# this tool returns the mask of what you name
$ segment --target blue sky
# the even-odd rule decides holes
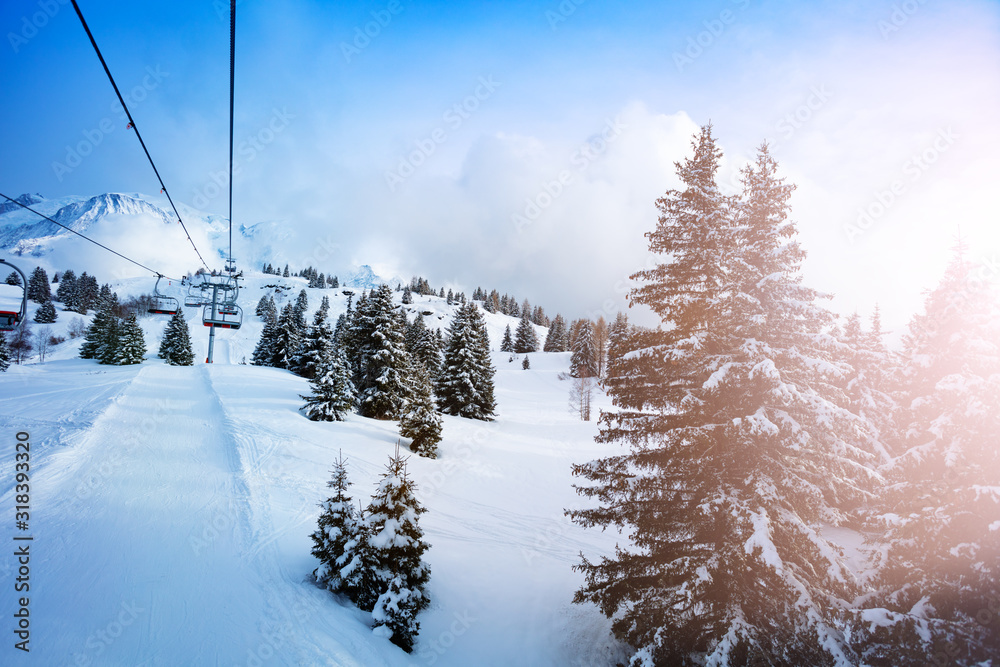
[[[722,179],[728,183],[762,140],[769,139],[785,173],[799,187],[792,201],[808,259],[804,268],[808,283],[836,295],[835,310],[868,312],[877,301],[898,330],[940,275],[958,227],[984,262],[1000,255],[996,190],[1000,141],[1000,4],[989,2],[672,2],[267,2],[245,0],[238,5],[236,139],[241,160],[235,183],[235,223],[282,220],[291,233],[284,259],[294,265],[316,264],[317,240],[335,237],[338,251],[325,264],[369,263],[388,275],[424,274],[434,284],[495,287],[575,316],[612,313],[622,305],[627,275],[647,263],[643,234],[655,225],[654,199],[675,183],[672,163],[685,157],[692,132],[710,120],[727,156]],[[46,196],[159,190],[141,150],[113,105],[115,98],[69,2],[9,0],[0,6],[0,83],[4,91],[0,184],[5,193],[38,192]],[[228,13],[222,2],[123,3],[82,0],[81,6],[121,88],[135,98],[129,105],[173,197],[199,209],[225,215],[227,202],[212,180],[225,167],[228,147]],[[60,168],[81,143],[93,145],[75,169]]]

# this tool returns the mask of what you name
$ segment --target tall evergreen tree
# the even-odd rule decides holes
[[[55,299],[63,304],[64,309],[69,310],[69,304],[73,294],[76,284],[76,276],[72,269],[67,269],[60,277],[59,286],[56,291]]]
[[[505,331],[500,347],[500,351],[503,352],[514,353],[514,345],[510,327],[511,326],[507,325]]]
[[[514,344],[514,352],[518,354],[534,352],[538,349],[538,338],[530,319],[530,307],[526,310],[522,308],[522,314],[521,319],[515,333]],[[528,305],[526,300],[525,305]]]
[[[432,379],[437,377],[440,370],[441,360],[441,351],[436,337],[426,326],[422,315],[418,314],[407,329],[406,340],[406,348],[412,360],[423,365]]]
[[[392,642],[407,652],[411,652],[420,626],[415,616],[430,603],[425,589],[430,577],[430,568],[422,558],[428,547],[423,538],[423,532],[419,525],[419,517],[426,511],[415,497],[416,487],[407,474],[406,461],[397,450],[395,456],[391,458],[367,511],[367,519],[378,573],[383,582],[383,591],[378,598],[372,611],[376,631],[382,627]]]
[[[300,335],[299,316],[292,304],[286,302],[277,321],[272,340],[272,356],[268,365],[287,370],[294,366],[294,358],[300,343]]]
[[[268,312],[265,318],[264,323],[260,337],[253,353],[251,364],[259,366],[272,366],[275,355],[275,349],[276,343],[279,333],[277,317],[275,313]]]
[[[119,355],[119,349],[122,342],[123,324],[120,318],[110,314],[103,336],[99,342],[96,350],[95,357],[100,364],[113,365],[118,363]]]
[[[315,377],[310,382],[312,393],[308,396],[301,396],[306,402],[302,409],[306,417],[314,421],[343,421],[346,414],[350,412],[355,402],[355,388],[352,381],[349,365],[343,351],[335,346],[329,352],[318,367]]]
[[[164,334],[157,355],[169,365],[186,366],[193,366],[194,358],[189,327],[184,317],[183,309],[179,308],[176,313],[172,316],[164,330]]]
[[[366,309],[363,317],[359,306],[359,330],[367,334],[361,340],[358,362],[359,366],[358,403],[360,415],[377,419],[397,419],[401,414],[410,392],[408,376],[410,363],[405,347],[405,331],[394,311],[391,288],[387,285],[381,285],[368,296]]]
[[[100,359],[101,355],[101,349],[105,342],[114,316],[110,311],[109,307],[105,306],[98,310],[91,323],[87,328],[84,335],[84,341],[81,346],[79,354],[81,359]]]
[[[872,527],[877,532],[876,553],[880,554],[877,588],[857,617],[854,629],[866,664],[912,666],[928,664],[983,665],[1000,655],[1000,487],[1000,448],[996,445],[1000,426],[1000,302],[994,289],[979,277],[960,244],[940,285],[926,296],[924,312],[912,318],[904,343],[904,364],[899,383],[902,452],[888,468],[890,482],[880,514]]]
[[[29,279],[27,298],[37,303],[42,304],[51,301],[51,293],[49,280],[46,272],[41,266],[37,266],[32,273]]]
[[[416,363],[412,373],[412,389],[399,424],[401,436],[412,439],[410,449],[421,456],[429,458],[437,458],[437,444],[441,441],[442,423],[441,416],[436,413],[432,394],[431,381],[427,371],[422,364]]]
[[[316,377],[319,368],[323,366],[328,357],[332,354],[333,346],[333,334],[326,319],[327,311],[321,308],[315,313],[313,323],[300,345],[300,349],[296,356],[296,365],[295,372],[299,375],[308,379]]]
[[[114,363],[118,365],[125,365],[140,364],[145,360],[146,348],[143,330],[139,325],[134,314],[130,314],[121,324],[120,343],[117,347],[114,357]]]
[[[5,372],[9,367],[11,360],[11,354],[6,337],[7,336],[0,331],[0,372]]]
[[[866,499],[865,488],[874,475],[864,466],[869,460],[853,438],[863,424],[832,399],[842,399],[831,382],[844,376],[821,334],[832,317],[816,304],[817,293],[800,285],[797,273],[803,255],[787,215],[791,187],[775,175],[776,166],[764,146],[742,175],[744,189],[739,201],[722,196],[714,182],[721,154],[707,125],[694,143],[695,155],[676,166],[683,187],[658,199],[659,225],[650,235],[650,250],[665,255],[668,261],[634,276],[645,282],[629,298],[653,309],[667,326],[643,339],[642,353],[629,356],[628,380],[608,388],[619,410],[602,414],[599,441],[629,443],[631,452],[576,466],[573,473],[592,482],[577,492],[602,504],[596,508],[568,512],[582,526],[616,527],[629,534],[631,545],[595,563],[585,559],[578,567],[587,578],[575,601],[596,603],[612,620],[615,634],[636,649],[631,665],[856,664],[836,617],[856,592],[852,575],[820,528],[844,523],[846,509]]]
[[[446,414],[487,421],[491,421],[496,409],[493,378],[495,371],[491,363],[488,336],[484,320],[473,302],[458,309],[449,328],[449,334],[441,371],[435,388],[440,409]]]
[[[340,572],[348,564],[351,554],[346,548],[352,540],[356,540],[359,530],[357,511],[354,507],[349,492],[350,483],[347,475],[346,462],[341,453],[335,462],[331,479],[327,485],[333,492],[320,506],[323,510],[319,516],[317,529],[311,536],[313,543],[312,555],[319,559],[320,565],[313,573],[317,582],[332,592],[342,591],[343,583]]]
[[[547,333],[543,348],[543,352],[563,352],[567,350],[566,338],[567,334],[565,321],[560,314],[557,314],[550,324],[548,333]]]
[[[597,352],[594,340],[592,323],[588,320],[581,320],[577,334],[574,338],[571,361],[571,373],[574,378],[598,377],[598,369]]]

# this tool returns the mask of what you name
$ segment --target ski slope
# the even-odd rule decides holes
[[[0,378],[0,422],[9,436],[28,430],[32,440],[31,654],[23,655],[6,645],[0,651],[4,665],[14,651],[19,665],[612,665],[624,655],[609,634],[609,622],[593,607],[570,604],[583,576],[571,571],[581,549],[591,557],[612,553],[617,535],[582,530],[564,519],[563,508],[578,506],[569,465],[603,455],[609,447],[593,443],[596,424],[581,422],[567,406],[568,384],[557,376],[568,368],[569,354],[532,354],[530,371],[496,352],[498,419],[490,424],[445,416],[440,459],[410,457],[409,468],[427,513],[421,518],[429,548],[431,608],[420,615],[421,632],[411,655],[371,633],[369,615],[312,584],[311,539],[332,463],[341,449],[347,459],[354,499],[367,501],[397,440],[397,424],[352,416],[344,423],[312,423],[297,413],[308,382],[286,371],[236,364],[252,348],[253,326],[216,336],[215,364],[171,368],[155,358],[157,320],[144,319],[149,357],[141,366],[109,367],[71,357],[78,341],[65,343],[50,362],[14,367]],[[9,545],[14,531],[13,454],[9,448],[0,462],[0,536]],[[0,565],[10,608],[15,565],[8,556]],[[488,316],[494,341],[510,317]],[[205,329],[192,325],[196,345],[205,346]],[[4,609],[8,639],[14,626],[13,610]]]

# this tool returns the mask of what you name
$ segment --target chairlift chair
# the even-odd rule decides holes
[[[152,297],[152,301],[148,310],[149,313],[158,314],[172,315],[176,314],[179,308],[179,302],[176,298],[163,295],[159,292],[158,287],[159,281],[164,277],[160,274],[157,274],[157,279]]]
[[[14,269],[22,277],[22,295],[20,311],[0,310],[0,331],[12,331],[23,325],[27,310],[27,292],[28,280],[24,273],[16,266],[5,260],[0,257],[0,263],[7,265]]]
[[[215,305],[213,313],[213,305],[211,303],[204,305],[203,314],[203,326],[222,328],[235,329],[240,329],[242,322],[242,309],[234,303],[220,303]]]

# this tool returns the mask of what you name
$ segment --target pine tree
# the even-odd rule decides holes
[[[401,414],[410,392],[408,377],[410,362],[405,347],[403,326],[394,312],[391,287],[382,284],[370,294],[363,314],[359,303],[357,332],[361,333],[358,360],[360,381],[357,386],[359,412],[362,416],[378,419],[397,419]]]
[[[474,304],[468,304],[458,309],[449,328],[449,334],[441,371],[436,386],[439,408],[446,414],[487,421],[492,421],[496,407],[493,379],[495,372],[490,357],[488,336],[484,320]]]
[[[525,300],[526,309],[522,308],[522,313],[520,322],[515,332],[514,347],[513,351],[517,354],[535,352],[538,348],[538,342],[537,335],[530,320],[530,307]]]
[[[574,339],[570,368],[572,377],[598,377],[597,353],[593,333],[593,324],[588,320],[582,320],[578,328],[578,332]]]
[[[34,269],[29,279],[27,298],[41,305],[51,301],[51,294],[50,285],[47,274],[43,268],[39,266]]]
[[[260,337],[253,353],[251,363],[258,366],[272,366],[275,354],[274,353],[276,341],[279,332],[277,318],[275,314],[269,312],[266,317]]]
[[[501,352],[505,352],[514,353],[514,345],[511,333],[510,327],[511,326],[507,325],[505,331],[501,344],[500,349]]]
[[[427,370],[418,362],[412,372],[412,389],[399,424],[400,436],[413,439],[409,449],[421,456],[429,458],[437,458],[437,444],[441,441],[442,423],[441,416],[436,413],[433,399],[431,382]]]
[[[163,338],[157,355],[169,365],[184,366],[191,366],[195,363],[189,327],[184,317],[183,310],[179,308],[177,312],[172,316],[165,328]]]
[[[0,372],[6,372],[9,367],[11,360],[11,354],[5,334],[0,333]]]
[[[282,273],[282,277],[288,278],[290,275],[289,266],[286,264]]]
[[[530,365],[529,356],[526,354],[523,359],[522,364],[522,370],[526,370],[530,369]]]
[[[107,337],[108,331],[114,318],[108,307],[103,307],[97,311],[91,323],[86,330],[84,336],[84,341],[81,346],[79,354],[81,359],[100,359],[101,355],[101,349],[105,342]]]
[[[650,250],[665,255],[668,261],[634,276],[645,283],[631,293],[631,300],[651,307],[668,325],[646,337],[642,353],[628,359],[630,379],[608,388],[619,410],[602,414],[599,442],[628,442],[631,452],[576,466],[573,473],[594,483],[576,490],[602,504],[598,508],[570,511],[573,520],[586,527],[615,527],[629,534],[631,544],[594,563],[585,558],[578,568],[587,578],[574,601],[596,603],[613,621],[614,634],[636,649],[631,665],[857,664],[836,617],[856,592],[852,575],[820,528],[844,523],[848,509],[869,498],[870,460],[852,438],[864,425],[834,401],[841,398],[832,382],[844,376],[820,332],[833,318],[816,304],[817,293],[799,284],[798,267],[804,254],[794,240],[795,226],[787,217],[791,187],[775,176],[775,165],[764,146],[742,176],[744,191],[737,200],[721,196],[714,180],[721,154],[707,125],[695,143],[695,154],[677,167],[683,190],[670,190],[657,203],[661,219],[650,237]]]
[[[376,632],[385,627],[384,635],[406,652],[411,652],[420,626],[415,616],[430,604],[425,589],[430,577],[430,567],[422,560],[428,546],[423,540],[423,532],[419,525],[419,516],[426,511],[415,498],[416,486],[407,475],[406,461],[397,449],[395,456],[391,458],[367,511],[367,518],[377,571],[382,583],[382,592],[375,603],[372,612]]]
[[[301,344],[300,349],[296,356],[296,373],[307,379],[312,379],[316,377],[319,368],[323,366],[333,349],[333,335],[326,318],[327,311],[321,307],[314,316],[313,324]]]
[[[120,343],[114,356],[114,363],[118,365],[129,365],[143,363],[147,349],[146,348],[143,331],[137,322],[135,314],[130,314],[121,326]]]
[[[346,564],[340,569],[340,576],[342,589],[349,599],[363,611],[372,612],[381,594],[386,588],[386,577],[376,556],[376,550],[370,541],[373,535],[367,511],[361,510],[358,515],[356,534],[345,544],[345,556]]]
[[[57,313],[54,306],[50,300],[45,300],[39,308],[38,308],[34,317],[34,321],[38,323],[54,323],[57,318]]]
[[[422,315],[418,314],[407,329],[405,345],[411,359],[424,366],[431,379],[436,378],[440,370],[441,360],[441,352],[436,337],[426,326]]]
[[[996,446],[1000,425],[1000,302],[995,291],[977,274],[960,243],[940,285],[926,296],[924,312],[913,318],[903,342],[904,367],[898,379],[901,410],[901,453],[887,469],[890,481],[882,508],[871,528],[877,532],[876,553],[882,554],[876,589],[856,618],[854,632],[863,648],[862,657],[872,665],[986,664],[1000,654],[1000,633],[996,629],[1000,605],[1000,449]]]
[[[269,295],[263,295],[256,306],[255,313],[258,317],[265,318],[268,312],[269,300]]]
[[[334,288],[339,288],[339,281],[337,276],[334,276],[331,282],[331,287]]]
[[[19,274],[15,271],[12,271],[7,277],[5,281],[7,285],[17,286],[19,287],[23,284]]]
[[[310,382],[312,393],[308,396],[301,396],[306,402],[302,409],[306,417],[314,421],[343,421],[346,414],[350,412],[355,402],[355,391],[348,362],[344,353],[339,347],[334,347],[324,359],[322,364],[318,367],[316,375]]]
[[[412,293],[409,286],[405,286],[401,299],[401,304],[408,305],[413,303],[412,297]]]
[[[543,352],[562,352],[566,351],[566,338],[567,334],[565,321],[560,314],[557,314],[550,323],[548,332],[543,347]]]
[[[64,309],[68,310],[70,301],[76,286],[76,276],[72,269],[68,269],[60,277],[59,286],[56,291],[56,300],[63,304]]]
[[[317,582],[332,592],[338,592],[342,590],[344,582],[341,578],[341,569],[347,565],[351,556],[347,548],[349,543],[356,539],[360,529],[357,514],[349,494],[350,483],[346,472],[346,463],[341,452],[332,469],[332,478],[327,485],[332,491],[332,495],[319,505],[323,510],[319,517],[317,530],[311,535],[313,542],[312,555],[319,559],[321,565],[312,573]]]
[[[103,336],[100,340],[96,349],[95,356],[100,364],[111,365],[115,365],[118,361],[119,351],[122,341],[123,324],[119,317],[111,315],[108,320]]]
[[[297,312],[290,303],[286,303],[277,321],[272,340],[272,356],[268,365],[286,370],[291,369],[294,363],[294,357],[300,343],[300,330]],[[260,340],[264,340],[263,332]],[[265,331],[267,327],[265,323]]]

